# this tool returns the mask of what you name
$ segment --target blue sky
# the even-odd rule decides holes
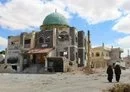
[[[84,30],[86,33],[87,35],[87,30],[89,30],[91,34],[91,41],[93,45],[102,45],[102,43],[105,43],[107,45],[111,45],[118,46],[118,45],[115,41],[120,38],[126,36],[125,34],[117,32],[113,30],[112,29],[113,25],[114,27],[115,22],[113,21],[107,21],[105,22],[92,25],[90,25],[87,23],[85,23],[87,22],[79,17],[75,16],[70,20],[70,24],[73,26],[77,27],[78,30]],[[80,22],[80,26],[79,24]]]
[[[130,25],[129,27],[130,21],[130,5],[129,7],[130,0],[79,0],[69,0],[0,0],[0,50],[1,50],[7,47],[7,39],[9,35],[19,35],[22,31],[30,32],[33,30],[39,30],[39,27],[42,23],[45,17],[49,14],[55,11],[55,9],[66,17],[70,25],[75,27],[79,30],[84,30],[87,35],[87,30],[90,30],[92,46],[98,46],[102,44],[103,42],[107,46],[111,46],[120,47],[124,49],[124,54],[125,56],[127,51],[130,47],[129,42],[130,36]]]

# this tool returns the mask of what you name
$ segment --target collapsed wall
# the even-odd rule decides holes
[[[13,69],[12,68],[10,65],[4,64],[0,64],[0,73],[13,73],[17,72]]]

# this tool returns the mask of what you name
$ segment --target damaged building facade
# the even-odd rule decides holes
[[[18,36],[9,36],[8,39],[8,45],[6,59],[6,63],[7,63],[13,66],[16,70],[20,72],[25,70],[25,69],[38,64],[40,68],[40,66],[44,67],[44,69],[48,71],[63,72],[68,71],[68,68],[71,67],[81,67],[86,65],[87,59],[86,55],[87,41],[84,31],[77,31],[75,27],[70,27],[68,23],[66,18],[62,15],[56,12],[54,12],[45,17],[45,18],[42,25],[40,27],[40,31],[34,31],[30,33],[23,32]]]

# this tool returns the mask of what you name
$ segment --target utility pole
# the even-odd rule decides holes
[[[90,59],[91,61],[90,56],[90,51],[91,47],[90,44],[91,46],[90,36],[90,32],[89,29],[87,35],[88,39],[87,46],[88,44],[87,48],[88,46],[87,58],[88,56],[87,66],[90,70],[91,67],[90,66]]]

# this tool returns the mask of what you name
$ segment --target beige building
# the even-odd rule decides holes
[[[107,66],[107,61],[108,63],[110,59],[110,55],[109,54],[111,50],[110,49],[103,46],[99,46],[101,47],[96,47],[91,49],[91,67],[98,68],[102,67],[103,68]]]
[[[121,62],[122,61],[121,54],[123,51],[123,50],[119,48],[115,48],[111,47],[113,48],[108,48],[104,46],[104,43],[102,46],[96,47],[91,49],[91,66],[95,68],[99,68],[102,67],[103,68],[107,66],[108,65],[112,65],[118,61],[119,62]]]

